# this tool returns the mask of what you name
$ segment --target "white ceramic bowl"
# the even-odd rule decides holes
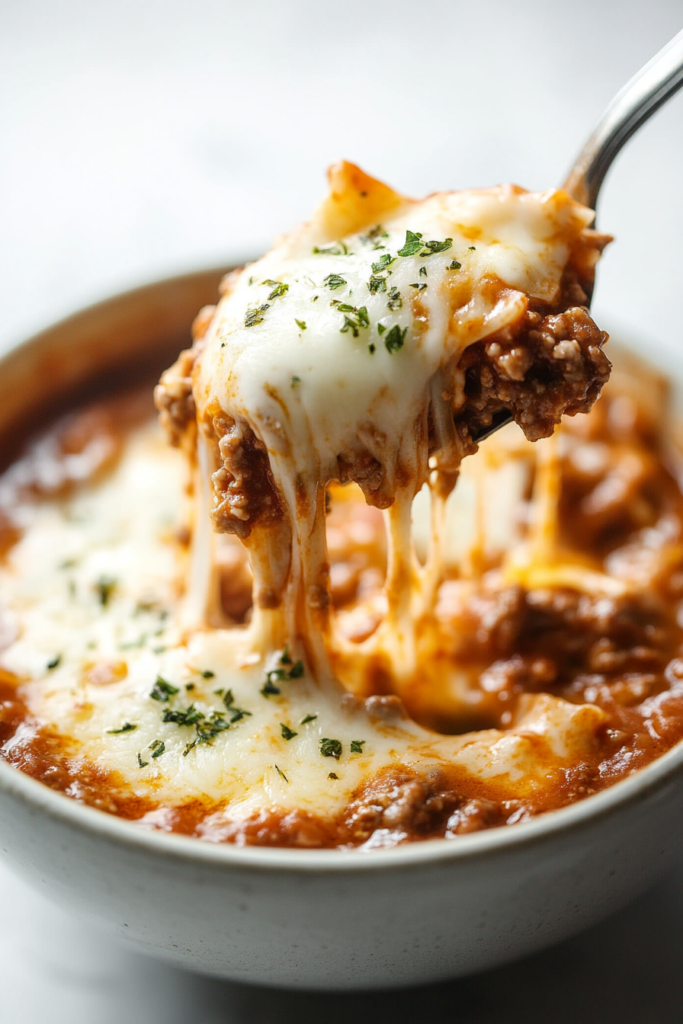
[[[325,989],[385,987],[423,983],[470,973],[508,961],[568,936],[609,913],[646,888],[678,853],[683,832],[683,743],[639,773],[580,803],[517,825],[446,840],[427,841],[385,851],[316,851],[234,847],[142,830],[129,823],[73,801],[0,762],[0,850],[10,866],[71,911],[105,924],[144,951],[196,970],[250,983]],[[201,305],[214,299],[219,270],[169,280],[130,292],[78,314],[11,352],[0,364],[0,437],[11,438],[34,408],[46,408],[57,392],[62,403],[94,377],[120,375],[132,362],[165,365],[187,341],[191,319]]]

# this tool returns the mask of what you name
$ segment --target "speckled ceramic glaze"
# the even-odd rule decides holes
[[[648,886],[679,850],[683,833],[683,744],[641,772],[580,803],[516,826],[380,851],[318,851],[239,848],[146,831],[58,794],[0,762],[0,849],[8,864],[48,895],[76,913],[105,925],[145,952],[177,962],[184,967],[252,983],[313,988],[364,988],[415,984],[462,975],[511,960],[571,934],[612,911]],[[151,285],[98,305],[43,333],[5,358],[0,373],[0,435],[6,438],[38,407],[45,411],[55,395],[75,394],[89,379],[123,374],[132,362],[165,365],[186,342],[193,313],[214,296],[220,272],[209,271]]]

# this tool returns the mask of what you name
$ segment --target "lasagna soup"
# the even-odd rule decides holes
[[[656,374],[622,355],[602,398],[611,367],[588,307],[597,260],[608,239],[589,228],[594,214],[560,190],[532,194],[511,185],[408,199],[344,162],[330,171],[330,193],[310,222],[279,241],[266,257],[225,278],[218,304],[198,313],[191,345],[163,375],[155,393],[160,425],[147,388],[109,394],[74,410],[32,440],[0,479],[0,749],[4,760],[53,788],[145,828],[240,844],[371,849],[509,825],[581,799],[640,769],[683,737],[683,506],[677,453],[666,443],[667,386]]]

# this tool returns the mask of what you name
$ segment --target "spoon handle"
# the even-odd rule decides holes
[[[578,156],[563,187],[572,197],[595,210],[601,185],[614,159],[622,147],[641,125],[683,85],[683,31],[681,31],[632,77],[611,102]]]

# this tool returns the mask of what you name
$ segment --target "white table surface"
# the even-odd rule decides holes
[[[407,193],[512,180],[534,189],[558,183],[603,107],[620,85],[683,25],[681,0],[575,0],[571,5],[539,1],[357,0],[241,3],[222,0],[0,0],[0,351],[78,307],[139,282],[192,268],[224,263],[264,248],[273,235],[305,217],[324,189],[323,168],[338,157],[350,158]],[[74,1024],[216,1022],[465,1022],[469,1024],[679,1024],[683,1017],[683,851],[680,867],[645,897],[613,919],[569,942],[524,962],[477,978],[401,994],[312,996],[243,988],[196,977],[134,955],[53,906],[0,867],[0,1024]],[[683,94],[641,131],[610,174],[599,212],[601,226],[619,238],[601,268],[594,310],[597,321],[645,340],[649,354],[663,365],[682,365]]]

